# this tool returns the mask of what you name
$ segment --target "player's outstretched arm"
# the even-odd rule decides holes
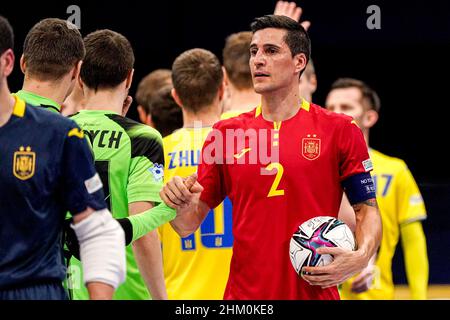
[[[176,210],[167,206],[165,203],[160,203],[159,205],[143,212],[123,218],[116,219],[125,233],[125,245],[127,246],[137,240],[154,230],[155,230],[160,226],[172,220],[176,217]],[[74,231],[70,226],[71,219],[67,219],[64,225],[64,240],[71,255],[80,260],[79,245],[77,238]]]
[[[303,278],[312,285],[318,285],[324,288],[335,286],[343,282],[355,274],[363,270],[368,264],[370,259],[376,252],[381,240],[382,232],[381,220],[377,206],[376,199],[372,198],[353,205],[356,215],[356,228],[355,233],[358,246],[357,251],[348,251],[338,247],[328,248],[323,247],[316,250],[320,254],[331,254],[334,258],[332,263],[326,266],[318,267],[303,267]]]
[[[73,216],[73,224],[70,226],[74,229],[80,245],[80,253],[84,274],[84,278],[91,300],[97,300],[112,299],[115,290],[125,279],[126,269],[125,246],[124,233],[117,221],[113,219],[111,213],[106,209],[96,211],[89,207],[84,211]]]
[[[173,220],[176,216],[176,210],[167,206],[165,203],[161,203],[157,206],[143,212],[124,218],[118,220],[125,232],[126,241],[126,245],[127,245],[139,239],[148,233],[156,229],[164,224]]]
[[[210,209],[207,204],[200,200],[200,195],[204,188],[197,182],[197,175],[195,172],[194,174],[185,179],[178,176],[173,177],[162,189],[160,193],[160,197],[164,201],[166,205],[176,210],[177,214],[176,218],[170,222],[175,231],[182,237],[192,234],[200,225],[206,216]]]

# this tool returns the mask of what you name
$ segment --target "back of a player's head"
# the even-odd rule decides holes
[[[14,47],[14,35],[13,30],[8,20],[2,16],[0,16],[0,55],[1,55],[6,51],[9,49],[13,49]]]
[[[311,52],[311,44],[310,39],[308,34],[302,26],[296,21],[286,16],[280,15],[266,15],[258,18],[255,18],[251,25],[251,29],[253,33],[263,29],[270,28],[281,29],[286,30],[286,34],[284,40],[287,45],[290,49],[292,56],[294,56],[300,53],[305,54],[308,63]]]
[[[170,134],[177,129],[181,128],[183,125],[183,120],[181,108],[177,105],[171,94],[172,89],[172,85],[167,85],[160,88],[155,92],[153,94],[150,101],[150,111],[152,122],[154,126],[161,134],[164,137]]]
[[[26,72],[31,76],[39,80],[45,81],[50,80],[58,80],[72,70],[84,56],[85,52],[82,37],[76,26],[67,21],[55,18],[49,18],[40,21],[29,31],[25,39],[23,49],[23,56],[26,67]]]
[[[362,104],[366,110],[373,110],[379,113],[381,104],[378,94],[370,87],[367,84],[360,80],[352,78],[338,78],[332,85],[330,90],[352,88],[357,88],[361,93],[361,99]]]
[[[184,52],[176,58],[172,66],[172,80],[175,91],[182,103],[183,107],[192,112],[196,113],[202,110],[202,108],[212,104],[218,93],[222,85],[223,77],[223,73],[219,59],[210,51],[196,48]]]
[[[126,80],[133,68],[135,59],[132,47],[129,41],[122,35],[116,32],[105,29],[93,32],[89,34],[84,38],[84,42],[86,50],[86,54],[80,72],[80,76],[84,84],[91,89],[97,90],[100,89],[113,89]]]
[[[143,78],[139,83],[135,97],[138,104],[143,107],[146,112],[150,114],[150,102],[152,98],[156,93],[159,89],[168,85],[172,86],[172,80],[171,78],[172,74],[171,70],[167,69],[158,69],[153,71]]]
[[[249,64],[250,54],[250,46],[252,38],[252,32],[248,31],[231,34],[226,39],[225,46],[223,50],[223,64],[229,80],[238,90],[251,89],[253,88],[252,78]]]

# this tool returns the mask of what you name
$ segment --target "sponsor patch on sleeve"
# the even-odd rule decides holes
[[[369,170],[373,170],[373,167],[371,159],[367,159],[362,162],[362,164],[366,172],[371,171]]]
[[[87,189],[88,193],[92,194],[101,189],[103,185],[99,176],[97,172],[93,177],[87,180],[85,180],[85,185]]]
[[[149,170],[153,176],[155,180],[155,181],[159,182],[162,181],[162,180],[164,176],[164,169],[163,165],[161,165],[156,163],[152,166],[154,167],[149,168]]]

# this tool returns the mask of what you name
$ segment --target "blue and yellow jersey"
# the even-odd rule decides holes
[[[165,280],[169,299],[222,299],[228,278],[233,243],[232,228],[232,213],[230,200],[228,198],[215,209],[210,211],[200,227],[195,233],[185,238],[181,238],[172,228],[169,223],[159,228],[163,249],[163,259]],[[186,177],[196,172],[200,159],[200,154],[204,141],[212,128],[190,129],[186,128],[180,129],[163,139],[165,159],[165,180],[169,181],[174,175]]]
[[[394,287],[392,275],[392,261],[399,238],[400,230],[399,226],[416,221],[420,221],[426,219],[426,209],[421,195],[417,185],[410,171],[404,161],[400,159],[387,156],[375,150],[371,149],[369,151],[374,169],[372,173],[376,187],[377,200],[382,220],[383,231],[383,235],[379,252],[377,258],[374,279],[371,289],[366,292],[359,294],[354,293],[350,291],[352,279],[342,285],[341,295],[343,299],[394,299]]]
[[[67,211],[77,214],[90,207],[97,211],[106,207],[100,179],[96,173],[90,150],[79,127],[73,121],[42,109],[31,106],[16,96],[16,100],[12,116],[0,129],[0,244],[0,290],[20,286],[48,282],[62,283],[66,271],[63,263],[61,237],[64,219]]]

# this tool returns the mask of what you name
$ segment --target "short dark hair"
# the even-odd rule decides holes
[[[70,71],[85,55],[85,51],[81,34],[75,26],[67,21],[55,18],[48,18],[41,21],[34,25],[28,33],[25,39],[23,47],[23,53],[28,72],[33,76],[41,80],[55,80],[59,79]]]
[[[172,79],[173,85],[177,93],[185,108],[195,113],[199,111],[204,107],[212,103],[218,92],[223,80],[223,73],[220,62],[216,56],[210,51],[196,48],[184,52],[175,59],[172,68]]]
[[[8,20],[4,17],[0,15],[0,55],[1,55],[6,51],[9,49],[13,49],[14,47],[14,35],[13,30]]]
[[[150,101],[150,113],[152,121],[156,129],[161,133],[162,137],[164,137],[170,134],[177,129],[181,128],[183,125],[183,121],[181,108],[177,105],[173,98],[171,94],[172,89],[172,85],[167,85],[154,92]]]
[[[300,53],[306,54],[305,55],[308,63],[311,53],[311,42],[308,34],[302,26],[296,21],[286,16],[280,15],[266,15],[255,19],[251,24],[251,29],[253,33],[263,29],[270,28],[283,29],[287,31],[284,40],[291,51],[292,57]]]
[[[90,88],[96,91],[100,88],[113,88],[117,86],[126,79],[129,73],[133,68],[135,59],[132,47],[129,41],[122,35],[116,32],[107,29],[103,29],[90,33],[84,38],[84,42],[86,50],[86,55],[81,68],[80,75],[83,82]]]
[[[240,32],[229,35],[226,39],[223,51],[223,64],[230,81],[236,88],[240,90],[253,88],[252,78],[249,64],[250,54],[250,46],[252,38],[252,34],[249,30],[248,31]]]
[[[172,88],[171,70],[167,69],[156,69],[143,78],[140,82],[137,89],[136,93],[135,98],[138,104],[141,105],[148,114],[150,113],[150,102],[153,96],[158,90],[167,85],[170,85]]]
[[[338,78],[332,85],[330,91],[336,89],[355,88],[360,89],[362,102],[364,107],[370,110],[371,109],[379,113],[381,105],[380,100],[378,94],[374,90],[361,80],[350,78]]]

